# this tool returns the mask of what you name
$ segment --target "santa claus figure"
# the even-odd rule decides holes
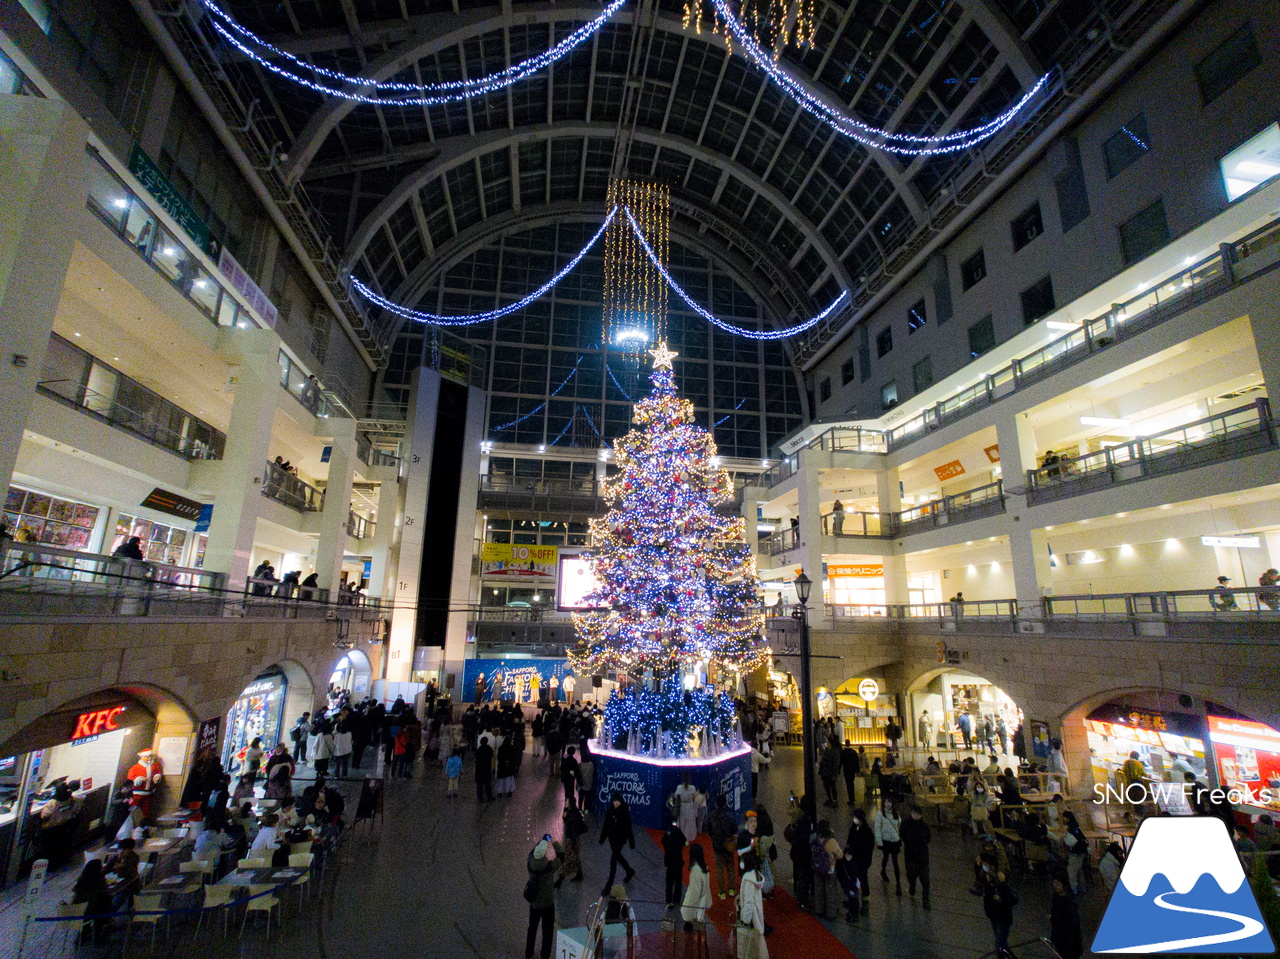
[[[163,776],[162,765],[152,749],[144,749],[138,753],[138,762],[131,766],[126,775],[134,787],[131,803],[141,814],[144,819],[150,819],[152,797]]]

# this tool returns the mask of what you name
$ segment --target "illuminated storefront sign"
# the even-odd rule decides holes
[[[120,728],[120,718],[128,708],[123,705],[86,712],[78,715],[71,739],[73,741],[91,737]]]

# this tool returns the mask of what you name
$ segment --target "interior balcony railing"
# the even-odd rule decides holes
[[[74,408],[107,424],[190,460],[221,460],[225,446],[225,435],[136,383],[122,383],[114,395],[103,394],[69,380],[45,380],[36,385],[40,393]],[[129,397],[137,406],[121,400],[125,396]]]
[[[1171,474],[1276,448],[1277,436],[1268,401],[1263,397],[1253,403],[1228,412],[1213,415],[1179,427],[1055,464],[1028,471],[1028,503],[1035,505],[1157,476]]]
[[[1273,624],[1280,624],[1280,586],[1174,591],[1054,596],[1044,598],[1044,615],[1047,620],[1066,619],[1089,621],[1120,620],[1156,620],[1185,619],[1229,623],[1245,623],[1260,619]]]
[[[792,453],[792,457],[802,449],[875,453],[887,453],[885,432],[865,429],[858,427],[835,426],[814,437]],[[790,456],[761,475],[759,483],[766,488],[772,488],[798,472],[798,466]]]
[[[1041,348],[984,377],[978,383],[939,402],[886,434],[888,451],[895,451],[918,439],[1083,360],[1104,349],[1139,334],[1217,296],[1228,289],[1280,264],[1280,219],[1276,219],[1236,242],[1222,245],[1217,252],[1104,312]]]
[[[300,512],[319,512],[324,508],[324,492],[310,485],[291,472],[271,461],[266,461],[261,490],[262,494]]]
[[[899,512],[827,512],[821,516],[821,529],[824,536],[860,538],[892,539],[1003,513],[1006,507],[1002,481],[997,482],[915,506]],[[778,555],[799,545],[800,529],[788,527],[776,531],[761,541],[761,547],[767,555]]]
[[[606,512],[600,482],[594,477],[582,479],[525,477],[489,473],[481,476],[478,503],[480,509],[502,509],[535,512],[566,512],[595,516]]]
[[[376,522],[349,510],[346,527],[347,534],[359,540],[369,539],[373,537],[376,526]]]

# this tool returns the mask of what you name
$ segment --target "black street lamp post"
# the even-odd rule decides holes
[[[802,571],[796,578],[794,582],[800,607],[800,685],[802,724],[802,738],[804,769],[804,793],[812,803],[817,803],[816,782],[816,749],[813,713],[814,697],[812,689],[810,631],[807,606],[813,583]]]

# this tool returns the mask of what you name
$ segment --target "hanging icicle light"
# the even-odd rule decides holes
[[[637,357],[665,338],[668,296],[667,285],[653,261],[667,262],[671,209],[669,190],[663,185],[616,178],[608,187],[608,204],[611,209],[625,206],[643,231],[653,255],[652,259],[626,217],[615,216],[605,229],[603,312],[603,341],[609,349]]]
[[[771,51],[775,62],[788,44],[803,48],[813,45],[816,37],[817,17],[815,0],[732,0],[727,4],[710,3],[706,0],[685,0],[684,13],[684,28],[692,28],[700,34],[705,23],[708,29],[723,36],[730,53],[733,49],[737,25],[745,29],[754,39],[758,47]],[[731,25],[726,20],[731,15],[737,22]]]

